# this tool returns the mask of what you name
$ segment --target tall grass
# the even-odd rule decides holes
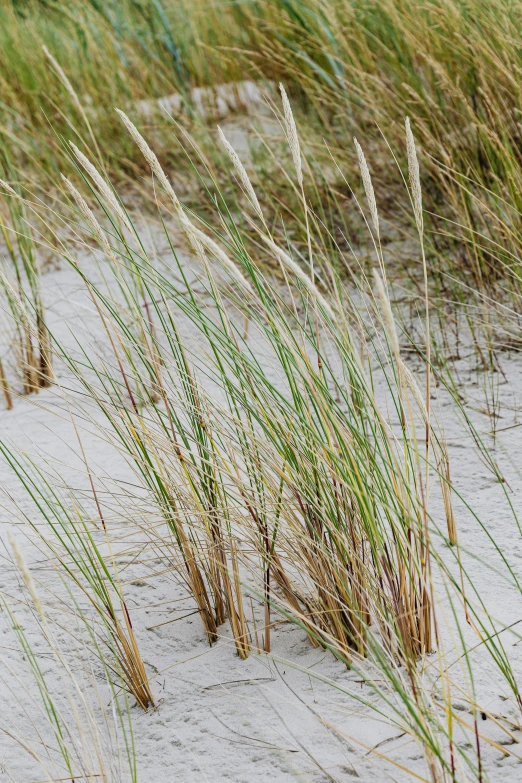
[[[354,134],[371,138],[375,172],[381,185],[399,200],[385,209],[397,220],[405,205],[383,165],[385,146],[375,123],[397,150],[402,139],[402,119],[409,114],[415,118],[417,139],[422,149],[426,183],[425,202],[428,212],[442,213],[447,223],[425,216],[430,250],[441,271],[470,275],[480,290],[503,275],[519,290],[518,250],[520,243],[520,90],[516,71],[521,67],[517,38],[520,16],[518,7],[504,0],[464,2],[393,0],[360,3],[355,0],[293,0],[221,4],[148,0],[142,3],[47,3],[30,0],[23,3],[5,2],[1,52],[3,138],[16,160],[54,174],[60,161],[60,137],[83,127],[86,114],[96,124],[105,162],[121,173],[135,173],[140,159],[120,131],[113,109],[115,105],[131,110],[138,100],[181,93],[191,117],[190,87],[245,78],[284,79],[303,108],[311,129],[310,143],[324,168],[330,159],[321,142],[325,132],[350,165],[356,164],[349,141]],[[172,138],[163,118],[151,118],[162,156],[173,159]],[[69,79],[72,92],[65,87],[43,46]],[[491,239],[500,246],[501,266],[490,243]],[[323,183],[322,200],[336,200]],[[440,276],[439,286],[448,287],[448,279]],[[183,156],[175,156],[177,166],[183,167]]]
[[[127,703],[118,696],[105,671],[106,688],[97,684],[94,670],[90,669],[88,661],[81,659],[83,650],[77,637],[74,659],[56,635],[52,618],[48,616],[43,600],[17,540],[10,536],[10,542],[18,575],[24,585],[29,607],[20,606],[16,612],[11,608],[15,597],[2,595],[4,630],[11,634],[19,652],[19,660],[14,663],[3,653],[1,680],[4,688],[0,718],[0,732],[3,736],[4,762],[9,770],[13,767],[14,755],[24,754],[48,780],[73,779],[98,780],[114,783],[137,780],[132,733]],[[115,704],[110,711],[104,704],[108,693]],[[14,718],[13,713],[17,707],[21,707],[21,719]]]
[[[356,288],[343,282],[315,233],[321,222],[305,197],[303,156],[290,104],[283,91],[285,126],[309,235],[307,263],[297,264],[292,246],[282,247],[271,233],[244,166],[228,151],[251,205],[250,232],[242,232],[217,188],[219,234],[185,210],[147,141],[125,115],[119,114],[158,181],[161,220],[172,214],[194,250],[194,271],[175,252],[170,231],[164,223],[170,254],[167,264],[148,250],[146,240],[103,173],[81,153],[73,152],[85,180],[65,183],[70,206],[66,221],[79,223],[100,248],[106,284],[96,284],[66,241],[57,233],[55,249],[83,279],[106,335],[112,359],[88,345],[73,353],[54,339],[55,350],[105,417],[103,434],[125,455],[146,493],[141,524],[153,546],[174,564],[192,596],[210,645],[216,642],[227,620],[237,652],[242,659],[259,646],[270,653],[274,615],[294,621],[310,638],[367,679],[369,668],[376,667],[377,708],[422,745],[430,779],[437,782],[466,768],[473,779],[481,765],[480,742],[490,741],[477,728],[478,705],[470,669],[468,685],[457,684],[445,670],[444,638],[437,609],[444,599],[454,620],[466,665],[471,666],[463,626],[476,633],[517,705],[521,698],[509,659],[477,587],[469,579],[457,545],[445,551],[442,544],[457,544],[448,455],[442,432],[430,414],[430,327],[424,321],[426,397],[402,356],[381,254],[373,283],[361,271]],[[115,599],[127,618],[115,560],[110,560],[111,532],[103,523],[107,549],[101,550],[82,515],[74,522],[65,504],[4,447],[4,455],[24,483],[56,539],[53,552],[78,586],[85,584],[115,647],[119,670],[127,688],[145,708],[150,698],[139,695],[147,683],[130,625],[116,619]],[[422,251],[423,219],[416,155],[408,126],[413,209],[419,232],[418,265],[428,273]],[[261,642],[249,624],[243,596],[245,586],[258,594],[266,609]],[[447,522],[445,528],[430,514],[428,484],[439,477]],[[378,209],[369,172],[360,146],[359,158],[375,232],[379,231]],[[469,725],[454,712],[450,695],[456,687],[467,699],[475,721]],[[283,286],[254,262],[260,248],[280,266]],[[79,191],[88,185],[106,214],[102,222]],[[454,735],[455,728],[477,738],[474,756]],[[443,691],[426,685],[430,670]],[[518,584],[506,561],[508,578]]]
[[[484,322],[466,312],[472,345],[484,368],[495,366],[495,307],[506,332],[517,333],[520,284],[518,89],[513,76],[521,57],[516,42],[518,8],[503,2],[466,4],[394,0],[361,4],[352,0],[293,0],[227,5],[225,11],[196,3],[71,3],[43,11],[38,3],[8,4],[2,53],[5,83],[3,139],[14,166],[30,167],[39,195],[17,186],[18,168],[5,173],[5,234],[14,280],[3,276],[5,293],[17,327],[26,392],[51,381],[51,350],[103,416],[102,437],[126,457],[139,486],[129,517],[188,589],[210,646],[230,634],[238,657],[274,653],[273,625],[288,620],[367,682],[373,697],[349,694],[418,741],[432,782],[484,779],[481,744],[495,742],[479,728],[480,703],[470,653],[479,644],[518,711],[522,698],[501,632],[465,566],[453,503],[456,494],[444,432],[431,406],[435,380],[457,399],[445,320],[448,292],[464,303],[483,306]],[[108,524],[86,460],[95,515],[87,513],[74,494],[64,497],[39,467],[2,444],[1,452],[34,503],[38,519],[23,511],[51,555],[96,612],[106,646],[102,654],[112,675],[146,710],[154,700],[119,576],[118,535]],[[177,91],[184,99],[192,131],[191,85],[242,77],[245,62],[257,78],[285,77],[280,103],[272,104],[287,148],[260,144],[270,164],[271,187],[235,152],[225,129],[217,131],[221,150],[184,161],[203,197],[186,208],[172,176],[171,124],[159,127],[156,114],[141,133],[136,101]],[[70,265],[87,290],[104,335],[104,348],[79,344],[73,352],[45,327],[32,218],[45,215],[48,233],[37,240]],[[141,187],[146,211],[156,213],[169,251],[167,260],[154,253],[117,180],[148,169],[153,177]],[[389,264],[390,216],[407,242],[408,259],[399,265],[422,303],[409,325],[390,299],[398,268]],[[77,255],[76,242],[81,236],[103,270],[102,284]],[[517,593],[522,592],[515,570],[476,515],[502,562],[503,575]],[[247,615],[246,589],[263,603],[263,628]],[[473,436],[497,479],[503,477],[469,421]],[[446,661],[450,649],[463,661],[463,676],[453,675]],[[419,378],[405,359],[404,342],[421,361]],[[434,514],[430,502],[438,483],[445,520]],[[382,150],[398,164],[400,190],[392,180]],[[224,164],[241,189],[220,186]],[[471,720],[454,709],[454,693],[466,701]],[[191,260],[176,251],[181,233]],[[197,141],[182,128],[186,144],[198,151]],[[362,257],[361,225],[371,250]],[[9,389],[0,366],[0,380],[8,406]],[[352,189],[355,168],[363,184]]]
[[[78,499],[63,497],[60,489],[48,480],[44,472],[24,455],[17,455],[5,443],[0,443],[0,450],[6,462],[18,477],[27,495],[34,502],[34,512],[20,511],[22,518],[39,536],[46,554],[59,565],[61,570],[85,599],[98,618],[105,645],[104,657],[114,676],[143,709],[148,709],[154,702],[119,576],[117,562],[113,552],[102,510],[92,483],[95,506],[98,510],[98,526],[82,508]]]
[[[34,216],[27,208],[22,193],[2,178],[0,185],[3,195],[5,211],[0,217],[3,236],[10,263],[4,265],[1,274],[1,284],[6,304],[11,313],[16,335],[14,350],[22,384],[22,393],[29,394],[49,385],[52,377],[52,364],[50,340],[46,324],[46,317],[41,286],[41,268],[29,215]],[[7,376],[2,367],[0,380],[8,409],[12,407],[12,397]],[[13,173],[6,159],[3,176],[12,180]]]
[[[154,0],[138,3],[132,1],[100,3],[95,1],[67,3],[7,0],[2,5],[3,24],[0,33],[0,51],[2,104],[0,108],[2,141],[10,148],[14,160],[39,171],[40,185],[46,172],[55,175],[61,162],[60,137],[84,126],[85,118],[96,122],[97,136],[107,163],[128,174],[136,171],[134,150],[121,135],[113,109],[115,105],[126,106],[176,93],[181,94],[187,116],[193,114],[189,87],[213,83],[221,72],[223,81],[241,77],[242,69],[229,61],[221,68],[221,58],[204,45],[218,43],[220,26],[228,21],[229,31],[239,30],[228,7],[214,8],[210,5]],[[161,137],[167,139],[161,128],[162,121],[157,129]],[[71,90],[61,77],[65,73]]]
[[[419,4],[394,0],[361,3],[350,0],[333,0],[326,2],[292,0],[265,5],[237,6],[252,40],[251,47],[261,68],[277,66],[313,106],[322,124],[336,134],[341,146],[348,132],[366,133],[373,126],[374,147],[380,146],[376,123],[395,147],[400,138],[402,118],[410,113],[415,117],[417,138],[424,152],[427,206],[464,226],[468,230],[496,238],[509,253],[515,235],[519,233],[520,153],[519,135],[520,91],[516,74],[521,65],[516,32],[520,23],[520,8],[503,0],[492,2],[424,2]],[[477,286],[484,285],[499,272],[487,249],[474,241],[464,260]],[[442,226],[433,241],[437,244],[456,233],[456,225]],[[490,216],[502,213],[508,225],[501,234],[496,224],[491,234]],[[485,205],[479,206],[473,194],[481,193]],[[515,271],[507,261],[508,271]]]

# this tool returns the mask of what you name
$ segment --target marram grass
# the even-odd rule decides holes
[[[480,730],[469,631],[484,650],[517,710],[522,706],[517,680],[499,629],[466,570],[453,502],[456,495],[444,432],[432,410],[433,378],[453,384],[434,326],[442,311],[432,301],[450,291],[463,298],[470,278],[485,303],[501,277],[509,306],[516,306],[519,288],[518,147],[515,141],[519,95],[504,59],[520,59],[512,40],[519,11],[499,0],[492,5],[477,3],[472,19],[466,4],[426,4],[422,13],[408,3],[291,2],[233,4],[218,13],[193,4],[186,10],[199,46],[177,45],[180,4],[154,3],[154,12],[141,19],[136,4],[66,4],[44,16],[38,3],[9,4],[2,52],[6,97],[0,109],[7,160],[2,187],[2,222],[9,258],[1,283],[17,337],[18,365],[25,394],[52,383],[52,360],[62,362],[103,416],[102,434],[127,460],[147,501],[135,499],[149,547],[176,571],[192,599],[210,646],[230,634],[237,655],[277,654],[272,629],[281,620],[290,621],[369,684],[373,698],[349,694],[417,741],[423,751],[430,781],[486,781],[480,747],[493,741]],[[97,651],[111,677],[145,709],[153,708],[153,694],[119,575],[117,533],[106,517],[86,461],[95,515],[87,513],[72,491],[63,496],[39,467],[2,443],[1,452],[34,502],[37,514],[24,517],[42,537],[42,546],[94,611],[103,641]],[[139,98],[180,92],[193,122],[189,87],[217,78],[236,79],[241,75],[242,51],[251,53],[257,79],[284,80],[275,110],[288,149],[266,153],[277,161],[272,191],[236,153],[225,130],[217,130],[216,158],[240,184],[236,198],[219,186],[212,158],[199,167],[206,211],[185,206],[169,169],[172,124],[157,118],[145,128],[136,109]],[[36,249],[41,243],[68,262],[88,292],[110,356],[90,344],[68,351],[46,324]],[[414,244],[414,288],[424,305],[410,337],[392,302],[386,246],[390,210],[379,212],[387,174],[381,158],[387,143],[404,163],[404,187],[391,214]],[[370,260],[354,256],[344,269],[351,224],[342,222],[344,175],[328,183],[315,177],[317,170],[333,159],[337,173],[350,165],[360,172],[365,201],[357,219],[369,230]],[[130,170],[153,173],[145,187],[170,249],[167,262],[150,251],[143,225],[126,205],[117,179]],[[82,264],[71,236],[84,237],[105,275],[102,286]],[[464,676],[450,672],[444,627],[449,615]],[[36,198],[18,182],[25,166],[41,178]],[[420,378],[406,362],[400,342],[406,338],[421,360]],[[263,625],[250,620],[246,592],[264,603]],[[488,318],[468,321],[473,337],[493,334]],[[493,345],[474,340],[483,365],[495,364]],[[508,558],[499,548],[506,581],[522,592]],[[1,364],[0,381],[7,408],[12,405],[12,388]],[[440,486],[444,523],[433,515],[430,500]],[[502,476],[470,422],[474,438],[496,477]],[[192,256],[188,264],[176,249],[180,234]],[[454,709],[455,693],[469,705],[468,717]],[[312,129],[335,140],[319,148]],[[45,214],[46,237],[30,224]],[[234,45],[232,59],[219,46]],[[129,503],[129,521],[139,524]]]
[[[443,433],[429,412],[429,382],[426,397],[403,359],[380,254],[373,287],[363,276],[357,293],[333,272],[319,279],[312,263],[295,273],[290,247],[281,248],[250,197],[258,237],[281,266],[285,287],[260,270],[249,253],[250,236],[243,235],[224,210],[219,217],[226,229],[220,236],[186,212],[151,148],[131,121],[121,116],[160,184],[159,207],[166,217],[171,211],[194,253],[197,284],[188,281],[187,267],[172,246],[168,264],[149,254],[138,227],[104,174],[87,158],[74,152],[85,178],[63,183],[74,212],[68,220],[79,220],[97,244],[108,285],[96,284],[75,258],[75,250],[57,236],[56,248],[83,280],[105,332],[112,360],[85,346],[78,352],[67,351],[55,337],[54,349],[104,416],[103,435],[125,456],[146,492],[148,513],[141,523],[156,550],[169,554],[194,602],[210,644],[216,643],[227,620],[238,656],[273,652],[270,630],[276,617],[288,618],[304,631],[312,644],[324,648],[371,683],[377,702],[354,695],[418,741],[424,752],[430,781],[481,778],[480,743],[490,741],[479,733],[472,670],[464,686],[448,674],[439,610],[443,594],[457,627],[470,626],[482,641],[498,673],[519,705],[521,696],[507,654],[462,562],[453,507],[449,459]],[[94,604],[112,642],[114,670],[143,707],[150,705],[145,671],[131,625],[120,620],[128,615],[110,550],[112,530],[104,525],[108,551],[95,544],[92,522],[81,513],[81,525],[71,519],[70,502],[41,502],[45,495],[31,470],[4,448],[3,452],[48,521],[51,552]],[[286,98],[285,119],[294,168],[310,233],[317,220],[305,196],[301,153]],[[410,185],[419,238],[419,263],[428,275],[422,251],[423,230],[418,169],[410,141]],[[429,510],[428,484],[439,478],[447,526],[441,529]],[[246,588],[258,595],[266,607],[263,627],[251,628],[244,595]],[[376,362],[386,383],[392,419],[377,396],[368,366]],[[468,725],[453,709],[451,693],[456,689],[469,701],[475,721]],[[106,213],[103,221],[86,205],[89,187]],[[455,736],[457,730],[478,739],[469,752]],[[372,211],[371,178],[358,152]],[[431,375],[429,348],[424,348],[425,376]],[[461,633],[462,658],[470,668],[468,648]],[[451,544],[449,560],[441,555],[440,542]],[[430,343],[429,320],[424,339]]]

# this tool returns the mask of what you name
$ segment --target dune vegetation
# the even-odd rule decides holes
[[[6,574],[2,582],[2,632],[8,640],[1,673],[0,772],[19,782],[75,781],[230,780],[414,780],[449,783],[519,780],[522,707],[519,603],[522,596],[519,407],[522,294],[522,90],[521,4],[507,0],[243,0],[83,0],[0,0],[0,109],[1,330],[0,339],[2,533]],[[215,716],[212,687],[255,686],[231,713],[239,728],[222,740],[227,725]],[[278,695],[257,679],[288,688],[273,708],[284,732],[268,741],[259,704]],[[298,710],[344,750],[345,762],[306,738]],[[188,670],[202,696],[195,708],[183,687],[185,668],[204,655],[206,669]],[[166,741],[184,712],[197,715],[190,739]],[[234,667],[227,682],[207,685],[208,671],[219,678]],[[204,759],[216,753],[216,773]]]

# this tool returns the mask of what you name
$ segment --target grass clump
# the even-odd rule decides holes
[[[425,284],[424,345],[425,395],[403,357],[380,249],[372,281],[361,273],[356,289],[335,272],[313,229],[321,223],[305,196],[303,156],[290,104],[283,90],[285,127],[308,233],[307,255],[299,264],[271,232],[245,168],[228,144],[227,150],[253,210],[248,234],[240,231],[218,190],[219,234],[184,208],[149,144],[125,114],[119,114],[159,183],[157,199],[169,249],[167,262],[156,255],[109,181],[84,154],[72,149],[84,175],[84,185],[64,182],[75,216],[102,252],[103,283],[96,282],[58,235],[56,249],[83,280],[106,336],[108,355],[89,345],[70,351],[55,339],[56,350],[88,398],[103,413],[103,436],[123,454],[138,479],[139,528],[184,583],[211,645],[220,639],[227,620],[238,656],[245,659],[252,649],[272,652],[271,631],[277,616],[300,625],[313,645],[322,647],[366,679],[376,670],[378,708],[422,745],[431,781],[438,781],[462,768],[474,774],[481,763],[479,740],[475,756],[454,738],[455,725],[467,736],[478,728],[458,719],[451,702],[452,690],[461,689],[477,715],[477,699],[470,679],[465,686],[446,675],[444,641],[438,609],[443,597],[453,616],[464,659],[469,662],[463,624],[477,634],[517,704],[521,698],[506,651],[498,641],[496,627],[467,574],[458,545],[448,453],[443,434],[431,412],[430,306],[419,171],[411,127],[407,125],[412,206],[418,231],[418,256]],[[69,560],[88,584],[113,639],[121,640],[106,597],[109,586],[126,611],[122,595],[90,533],[62,534],[70,525],[57,524],[45,514]],[[380,221],[369,171],[360,145],[357,149],[378,249]],[[130,677],[127,648],[115,645],[126,688],[141,702],[137,686],[146,687],[143,671]],[[168,225],[173,217],[195,253],[192,268],[176,253]],[[247,619],[245,588],[264,601],[262,637]],[[279,264],[284,286],[257,265],[251,250],[252,240]],[[432,479],[440,479],[447,529],[441,528],[429,509]],[[103,208],[107,222],[101,223],[77,188],[88,186]],[[85,535],[98,564],[93,572],[85,566]],[[444,542],[453,546],[449,559],[440,553]],[[113,534],[104,526],[109,547]],[[27,475],[9,458],[19,475]],[[133,644],[133,661],[140,660]]]
[[[0,451],[34,505],[22,516],[94,619],[75,602],[74,611],[84,621],[110,679],[146,711],[156,704],[122,582],[123,553],[133,563],[155,563],[185,589],[208,646],[228,642],[242,660],[255,655],[277,656],[274,627],[291,621],[313,646],[331,652],[369,691],[338,689],[419,743],[424,757],[424,780],[484,780],[483,747],[500,747],[478,724],[483,709],[472,653],[478,647],[518,716],[522,698],[503,632],[471,570],[453,501],[473,517],[499,562],[490,569],[520,597],[520,582],[510,559],[452,482],[450,452],[434,401],[438,392],[456,405],[496,482],[505,480],[458,396],[460,321],[479,365],[492,371],[500,366],[494,334],[498,326],[517,330],[519,298],[518,91],[511,82],[519,55],[514,40],[519,11],[500,0],[492,5],[426,2],[420,10],[407,0],[360,4],[353,0],[229,4],[223,11],[197,3],[70,3],[8,3],[2,54],[9,84],[0,112],[7,161],[1,186],[6,263],[2,279],[25,394],[58,382],[78,439],[88,489],[61,491],[46,469],[3,443]],[[238,81],[247,75],[264,84],[283,77],[279,98],[268,98],[277,132],[259,132],[248,156],[235,150],[233,123],[212,128],[202,102],[219,98],[218,80]],[[64,262],[88,300],[96,337],[51,333],[45,314],[38,255],[42,247]],[[93,427],[133,472],[133,482],[111,477],[112,489],[101,494],[79,437],[80,426]],[[142,104],[162,97],[175,107],[182,152],[173,152],[172,124]],[[496,436],[498,384],[486,376],[486,402]],[[139,174],[142,216],[127,190],[130,175]],[[8,408],[12,405],[11,386],[0,363],[0,382]],[[393,184],[383,153],[394,158],[402,185]],[[188,195],[172,165],[183,158],[182,177],[192,177]],[[23,578],[38,612],[43,612],[27,569]],[[350,184],[354,168],[361,180],[362,202]],[[405,258],[390,264],[390,247],[395,241]],[[31,170],[32,186],[20,185],[24,169]],[[502,737],[513,737],[510,727],[498,720]],[[455,707],[455,694],[465,702],[468,716]],[[253,598],[262,605],[263,621],[255,616]]]
[[[19,756],[25,757],[28,766],[21,766],[27,774],[44,774],[48,780],[101,780],[112,783],[137,782],[136,762],[127,702],[116,695],[105,670],[101,683],[97,683],[95,673],[85,658],[85,639],[76,636],[76,654],[74,658],[56,631],[52,616],[48,613],[17,539],[10,535],[10,545],[17,574],[24,586],[30,605],[18,597],[2,595],[3,629],[11,634],[17,648],[6,648],[18,652],[16,661],[7,652],[3,653],[1,680],[4,688],[0,718],[0,730],[6,742],[17,747]],[[109,693],[115,704],[109,711],[104,703]],[[14,602],[20,602],[16,612],[12,606]],[[13,717],[18,707],[21,715]]]

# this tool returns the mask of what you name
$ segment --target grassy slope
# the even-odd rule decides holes
[[[516,258],[518,247],[518,87],[517,9],[505,3],[475,3],[472,14],[464,3],[414,4],[410,2],[353,3],[340,0],[209,5],[153,1],[140,3],[8,4],[1,42],[2,118],[5,156],[44,190],[67,164],[60,141],[80,131],[92,157],[113,175],[140,173],[145,166],[114,113],[114,105],[131,110],[137,99],[179,91],[188,96],[191,85],[241,78],[248,73],[285,81],[299,110],[298,125],[310,142],[305,155],[320,171],[330,152],[313,140],[327,135],[343,168],[356,163],[350,136],[364,137],[379,194],[388,184],[389,154],[374,127],[377,120],[394,149],[404,149],[402,118],[410,113],[422,149],[428,249],[440,261],[451,239],[429,232],[446,224],[430,222],[431,208],[460,223],[457,233],[486,232],[486,238],[469,242],[467,253],[453,260],[451,269],[472,274],[473,284],[482,286],[499,276],[498,260]],[[252,472],[233,496],[241,519],[250,492],[263,512],[265,490],[277,504],[284,488],[288,495],[283,518],[290,532],[301,518],[310,523],[291,538],[290,554],[302,550],[310,582],[318,585],[318,616],[357,618],[342,627],[304,624],[305,630],[343,658],[348,647],[366,645],[366,599],[361,598],[357,573],[349,595],[335,595],[348,561],[357,560],[361,540],[377,546],[369,567],[364,557],[363,582],[374,584],[372,612],[389,632],[399,651],[375,645],[374,655],[388,655],[382,667],[398,692],[396,659],[404,661],[413,684],[403,703],[414,714],[412,734],[421,737],[433,781],[452,773],[453,727],[431,726],[430,709],[418,697],[414,659],[428,648],[431,625],[426,535],[428,515],[419,468],[424,458],[405,430],[395,457],[370,389],[360,379],[356,347],[310,279],[295,271],[303,300],[315,301],[315,319],[299,325],[306,350],[295,344],[289,315],[246,251],[249,242],[223,209],[215,224],[228,225],[227,248],[256,291],[237,299],[237,310],[267,331],[293,393],[293,404],[280,398],[263,375],[253,387],[254,357],[249,364],[237,346],[242,330],[232,340],[227,312],[210,277],[208,286],[223,325],[213,327],[211,346],[220,346],[239,384],[233,389],[219,361],[215,363],[223,387],[229,391],[229,422],[238,420],[235,442],[224,424],[209,436],[200,397],[165,303],[184,306],[198,328],[207,336],[205,308],[155,275],[127,215],[119,212],[113,222],[115,248],[103,252],[122,261],[137,292],[123,276],[121,285],[142,332],[128,335],[117,303],[100,301],[123,336],[129,364],[122,376],[144,385],[143,404],[158,412],[158,430],[166,423],[154,397],[173,415],[162,388],[170,365],[184,379],[186,424],[177,420],[175,430],[185,434],[187,496],[195,501],[192,515],[228,521],[231,466],[224,444],[234,441]],[[340,228],[340,188],[317,179],[315,194],[306,171],[306,188],[295,187],[288,213],[318,263],[331,261],[327,229]],[[200,559],[210,590],[208,617],[236,619],[236,645],[244,644],[240,590],[232,586],[237,550],[213,530],[212,546],[221,552],[222,561]],[[127,384],[115,387],[115,432],[124,433],[133,460],[143,470],[143,449],[153,442],[151,465],[161,464],[164,433],[156,444],[135,406],[135,420],[123,402]],[[318,318],[341,356],[349,388],[361,398],[352,400],[324,360],[313,370],[307,352],[320,356]],[[267,530],[279,531],[279,510],[266,524],[256,518],[259,560],[263,565],[266,598],[271,555]],[[179,515],[157,469],[144,471],[167,521],[174,525]],[[414,387],[394,345],[398,411]],[[518,689],[502,649],[492,644],[490,652],[519,701]],[[155,147],[168,163],[171,129],[155,121]],[[168,347],[163,348],[142,308],[149,294]],[[392,574],[401,573],[401,586],[411,579],[408,611],[396,602]],[[353,512],[359,533],[339,529],[339,486],[347,493],[343,525]],[[284,176],[273,178],[268,223],[279,210]],[[56,56],[72,86],[56,76],[41,46]],[[343,283],[333,274],[331,302],[340,295],[339,312],[345,313]],[[357,486],[347,466],[351,459],[370,471]],[[328,549],[316,545],[313,531],[319,523],[327,532]],[[389,188],[388,212],[398,215],[403,205]],[[171,475],[175,437],[166,450],[164,475]],[[192,593],[201,597],[200,573],[190,574]],[[194,559],[183,536],[177,542],[188,563]],[[355,435],[369,451],[366,461],[354,447]],[[390,527],[396,550],[384,557]],[[100,203],[108,216],[115,211],[111,197]],[[187,227],[185,213],[173,198],[180,222]],[[325,210],[319,215],[309,208],[314,198]],[[332,394],[325,376],[344,400],[344,407]],[[456,178],[474,180],[469,193]],[[260,233],[273,240],[264,219]],[[379,310],[390,308],[383,292]],[[90,226],[98,241],[104,230]],[[414,630],[401,627],[407,615]],[[244,423],[236,413],[244,409],[248,415]],[[490,238],[500,243],[492,255]],[[92,124],[97,142],[88,141]],[[267,427],[266,409],[275,417]],[[265,474],[257,466],[265,455]]]
[[[507,253],[517,254],[522,189],[520,131],[521,92],[519,75],[522,59],[518,38],[521,8],[505,0],[462,2],[395,0],[360,2],[353,0],[272,0],[268,3],[218,3],[148,0],[140,2],[28,2],[3,2],[4,22],[0,31],[0,124],[6,147],[24,163],[39,163],[47,174],[62,165],[59,136],[71,136],[70,122],[83,133],[83,120],[74,101],[52,71],[41,48],[44,43],[60,62],[91,119],[106,163],[135,176],[139,158],[120,129],[113,110],[115,105],[131,111],[134,101],[179,91],[189,97],[191,86],[238,79],[248,75],[284,80],[306,113],[310,124],[338,151],[342,165],[353,165],[351,135],[369,137],[373,146],[372,166],[390,194],[389,159],[375,126],[376,121],[395,150],[401,148],[403,116],[411,114],[429,182],[426,205],[461,223],[460,235],[473,231],[490,233],[492,224],[504,250],[500,263],[514,266]],[[500,260],[475,242],[465,258],[477,284],[497,273]],[[156,120],[160,151],[172,151],[172,125]],[[461,187],[465,176],[478,184],[470,189],[485,202],[481,205]],[[320,143],[315,151],[320,159],[329,155]]]

